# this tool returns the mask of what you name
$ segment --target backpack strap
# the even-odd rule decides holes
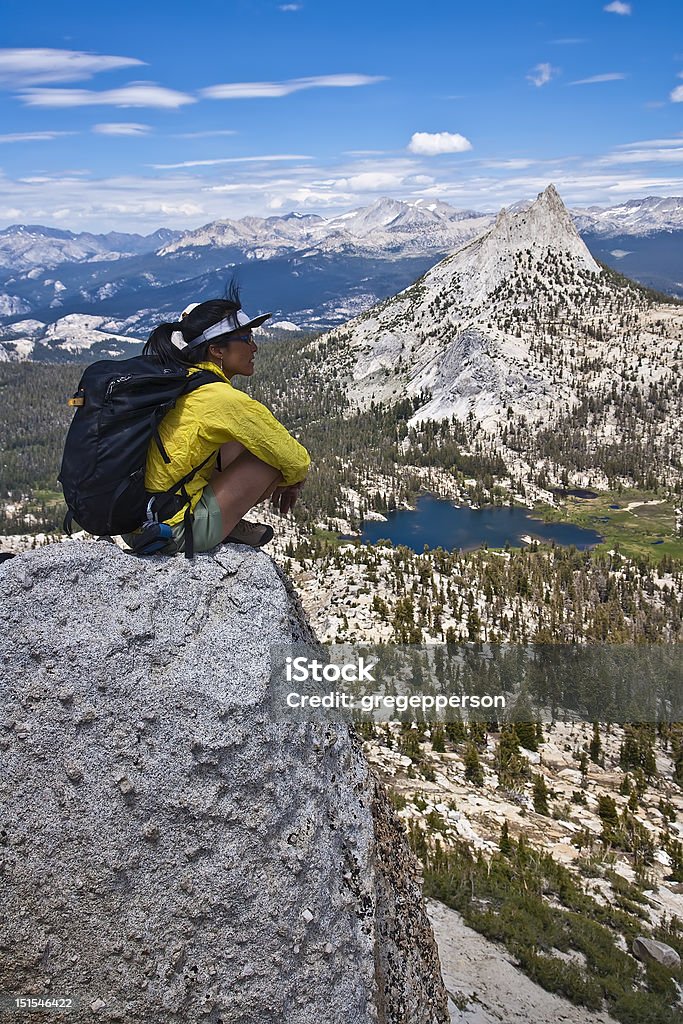
[[[148,515],[153,514],[153,508],[156,498],[169,498],[175,496],[181,497],[187,505],[183,520],[185,531],[185,558],[194,558],[194,546],[192,526],[193,516],[190,503],[191,499],[186,489],[186,485],[195,475],[201,469],[212,459],[216,456],[212,451],[204,460],[164,492],[156,492],[150,500],[148,507]]]
[[[216,455],[212,452],[199,464],[164,492],[159,492],[152,496],[148,505],[148,516],[153,513],[154,498],[182,497],[187,506],[183,518],[185,533],[185,557],[191,560],[194,556],[193,517],[189,496],[186,489],[186,484]],[[209,371],[202,370],[193,374],[189,374],[182,394],[187,394],[208,383],[221,382],[221,377]],[[167,464],[171,462],[161,439],[159,431],[159,420],[155,420],[153,428],[153,436],[163,460]]]
[[[153,433],[153,438],[156,443],[161,456],[163,460],[166,464],[170,464],[171,460],[163,444],[159,431],[159,419],[154,418]]]
[[[191,511],[189,501],[187,507],[184,517],[185,536],[185,557],[191,560],[194,556],[193,520],[193,515]]]

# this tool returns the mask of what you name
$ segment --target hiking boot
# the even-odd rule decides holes
[[[261,547],[270,541],[274,537],[274,532],[271,526],[259,523],[252,523],[242,518],[238,523],[224,540],[223,543],[240,543],[255,547]]]

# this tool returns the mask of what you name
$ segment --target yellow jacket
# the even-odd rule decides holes
[[[150,492],[165,491],[228,441],[237,441],[264,462],[280,470],[285,486],[304,480],[310,463],[310,457],[306,449],[296,440],[265,406],[233,387],[217,365],[211,362],[202,362],[189,372],[206,369],[221,377],[221,381],[207,384],[180,398],[173,409],[164,416],[159,427],[160,438],[171,461],[165,464],[155,440],[150,443],[146,462],[145,487]],[[192,511],[216,468],[214,459],[210,459],[186,485]],[[181,523],[186,506],[166,521],[171,525]]]

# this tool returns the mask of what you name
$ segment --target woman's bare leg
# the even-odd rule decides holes
[[[242,451],[236,455],[233,450],[226,453],[233,456],[226,466],[222,461],[222,471],[214,473],[210,481],[212,489],[221,509],[223,524],[224,536],[227,537],[244,515],[256,504],[271,494],[282,480],[282,475],[278,470],[259,459],[240,445]],[[221,451],[221,461],[223,457],[223,447]]]
[[[220,469],[215,470],[211,481],[227,468],[230,463],[247,450],[241,443],[234,441],[225,443],[220,447],[219,459]]]

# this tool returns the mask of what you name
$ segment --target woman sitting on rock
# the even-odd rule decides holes
[[[251,318],[242,310],[237,289],[231,285],[228,297],[190,305],[179,322],[161,324],[151,334],[143,351],[169,366],[211,370],[219,379],[181,397],[160,423],[159,434],[170,462],[165,462],[156,443],[149,444],[144,485],[149,492],[162,492],[208,459],[186,485],[193,517],[192,530],[194,551],[208,550],[225,540],[260,547],[273,537],[272,527],[242,519],[258,503],[269,498],[282,515],[287,513],[295,504],[310,464],[309,453],[264,406],[232,386],[231,381],[236,375],[252,376],[257,349],[251,330],[264,322],[271,314]],[[185,515],[187,504],[166,520],[174,532],[170,550],[185,551]]]

